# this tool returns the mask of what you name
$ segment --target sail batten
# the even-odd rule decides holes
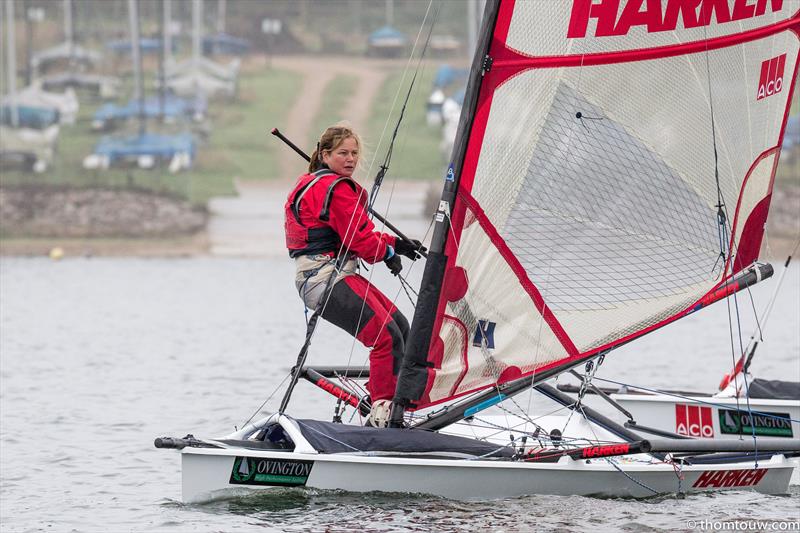
[[[699,2],[719,16],[692,18],[692,13],[647,11],[648,23],[625,19],[634,1],[519,2],[500,0],[487,9],[497,17],[485,25],[487,50],[490,68],[469,82],[473,100],[454,159],[456,174],[445,205],[451,226],[443,243],[443,264],[429,283],[440,283],[427,352],[417,359],[416,394],[398,395],[414,407],[420,408],[540,372],[558,371],[661,327],[725,295],[731,281],[757,259],[783,132],[800,56],[800,0],[785,0],[749,14],[729,2]],[[721,227],[718,212],[721,202],[727,214]],[[670,0],[664,9],[677,9]]]

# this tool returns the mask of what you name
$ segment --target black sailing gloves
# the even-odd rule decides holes
[[[427,250],[419,240],[405,240],[397,239],[395,247],[396,253],[404,256],[412,260],[415,260],[423,256],[419,252],[426,252]]]
[[[392,274],[396,277],[402,270],[402,265],[400,255],[406,256],[410,259],[415,260],[423,256],[419,252],[426,252],[427,250],[419,240],[412,240],[409,241],[397,239],[395,248],[387,247],[387,253],[384,261]]]
[[[402,270],[402,265],[401,260],[399,256],[391,246],[387,246],[387,253],[384,262],[394,276],[398,276]]]

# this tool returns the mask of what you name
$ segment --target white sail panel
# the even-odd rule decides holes
[[[437,370],[429,397],[434,402],[484,386],[487,380],[493,381],[518,377],[544,364],[565,358],[568,352],[543,319],[531,296],[521,285],[518,277],[494,245],[474,216],[470,216],[470,224],[462,233],[461,248],[465,253],[459,254],[456,269],[461,268],[477,279],[491,277],[492,283],[470,283],[466,280],[464,297],[448,303],[445,317],[439,334],[442,341],[439,346],[444,350],[441,368]],[[488,328],[478,331],[479,319],[489,323]],[[493,359],[493,353],[503,353],[502,361]]]
[[[697,0],[691,3],[684,0],[660,0],[655,2],[639,0],[574,0],[570,1],[527,0],[515,2],[506,44],[510,49],[529,56],[559,56],[593,54],[671,46],[714,39],[756,30],[791,19],[800,9],[800,0],[763,0],[741,1]]]
[[[656,325],[666,317],[671,317],[687,309],[708,291],[708,283],[698,283],[684,287],[682,291],[665,297],[633,301],[605,310],[601,313],[589,313],[578,311],[557,311],[558,320],[566,327],[571,339],[582,354],[641,332]]]
[[[601,118],[617,124],[633,139],[637,139],[697,192],[697,198],[712,208],[717,202],[716,182],[712,179],[715,170],[705,53],[679,57],[603,66],[526,71],[511,79],[496,91],[483,149],[472,191],[497,226],[503,227],[511,203],[510,195],[498,193],[522,185],[520,168],[529,164],[548,114],[570,117],[582,109],[586,119],[566,121],[552,142],[564,141],[564,150],[569,150],[571,138],[598,126],[596,119]],[[761,101],[754,99],[758,86],[761,58],[768,56],[773,45],[788,51],[786,64],[793,65],[797,57],[797,39],[789,32],[775,39],[781,43],[751,43],[708,53],[713,84],[720,178],[724,196],[730,204],[738,195],[741,181],[752,163],[764,151],[777,145],[789,94],[788,89]],[[559,84],[571,89],[559,102],[554,101]]]

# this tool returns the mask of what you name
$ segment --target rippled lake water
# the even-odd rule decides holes
[[[682,500],[670,497],[640,501],[541,496],[475,503],[457,502],[417,495],[354,494],[293,490],[202,505],[180,504],[179,454],[152,448],[153,437],[165,435],[219,436],[242,424],[285,377],[304,338],[303,308],[293,289],[293,266],[284,259],[128,259],[74,258],[55,262],[44,259],[4,258],[0,262],[0,531],[451,531],[457,530],[522,531],[537,529],[568,531],[615,531],[688,530],[687,520],[800,520],[800,487],[792,486],[790,496],[768,496],[747,492],[695,495]],[[727,307],[722,303],[619,350],[608,357],[597,376],[649,386],[711,390],[731,364]],[[800,380],[800,270],[795,266],[789,273],[753,367],[758,377]],[[321,326],[311,353],[312,362],[327,364],[364,364],[367,352],[328,324]],[[290,407],[294,415],[330,417],[330,404],[325,394],[301,383]],[[752,303],[740,297],[745,338],[752,332]],[[390,295],[401,288],[378,267],[377,282]],[[773,288],[768,281],[753,292],[759,312]],[[411,315],[405,294],[399,292],[401,308]]]

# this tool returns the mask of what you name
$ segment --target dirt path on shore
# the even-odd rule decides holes
[[[284,133],[291,139],[306,140],[313,134],[310,129],[316,116],[325,103],[324,92],[327,84],[338,75],[347,75],[357,78],[355,90],[349,99],[342,115],[347,117],[357,131],[365,132],[372,103],[387,75],[380,62],[363,60],[356,61],[344,58],[286,57],[275,57],[272,64],[277,68],[292,71],[303,75],[303,87],[287,117]],[[280,181],[294,180],[298,166],[297,155],[289,149],[281,150],[279,162],[282,176],[287,176]]]
[[[238,197],[213,198],[209,203],[211,218],[208,225],[209,249],[213,255],[251,256],[285,254],[283,230],[283,205],[287,192],[303,167],[296,153],[288,148],[282,146],[279,150],[280,180],[254,181],[235,180]],[[302,88],[287,116],[286,124],[280,128],[286,136],[300,144],[313,135],[310,129],[325,103],[325,88],[336,76],[344,74],[356,78],[355,90],[350,96],[342,113],[353,125],[356,131],[365,131],[374,99],[387,75],[387,61],[323,57],[275,57],[272,61],[273,67],[299,73],[303,78]],[[417,193],[412,201],[419,202]]]

